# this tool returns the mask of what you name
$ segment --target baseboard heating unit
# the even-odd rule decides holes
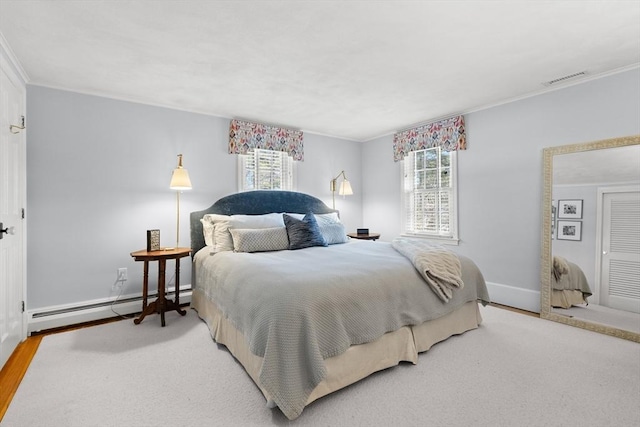
[[[119,298],[87,301],[77,304],[43,307],[27,311],[27,334],[31,335],[33,333],[71,325],[114,317],[120,315],[125,316],[142,312],[142,294],[123,296]],[[191,285],[180,288],[180,304],[187,304],[191,302]],[[155,300],[158,292],[148,294],[148,302]],[[171,291],[166,294],[167,299],[173,299],[176,291]]]

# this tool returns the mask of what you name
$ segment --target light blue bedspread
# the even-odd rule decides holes
[[[263,358],[259,383],[290,420],[300,415],[310,394],[326,373],[324,359],[343,353],[352,345],[370,342],[405,325],[415,325],[443,316],[470,301],[488,302],[489,298],[484,279],[476,265],[466,257],[460,257],[464,287],[455,291],[448,302],[444,303],[423,280],[410,261],[384,242],[354,241],[348,243],[300,250],[259,253],[244,253],[224,252],[211,256],[205,247],[196,258],[196,287],[203,291],[237,329],[243,333],[252,353]]]

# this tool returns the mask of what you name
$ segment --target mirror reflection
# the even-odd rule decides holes
[[[549,220],[545,222],[545,234],[543,242],[543,265],[541,317],[547,318],[640,342],[640,136],[562,147],[554,147],[545,151],[545,199]]]

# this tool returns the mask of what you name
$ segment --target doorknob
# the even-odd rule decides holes
[[[3,223],[0,222],[0,239],[2,239],[4,234],[9,234],[14,235],[15,233],[15,227],[12,226],[12,227],[3,228]]]

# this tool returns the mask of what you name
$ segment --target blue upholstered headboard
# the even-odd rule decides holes
[[[220,199],[207,209],[190,213],[191,241],[192,256],[205,245],[202,224],[199,220],[206,214],[232,215],[236,214],[257,215],[271,213],[314,213],[319,214],[337,212],[327,206],[319,199],[303,193],[287,191],[271,190],[267,191],[251,191],[232,194]]]

